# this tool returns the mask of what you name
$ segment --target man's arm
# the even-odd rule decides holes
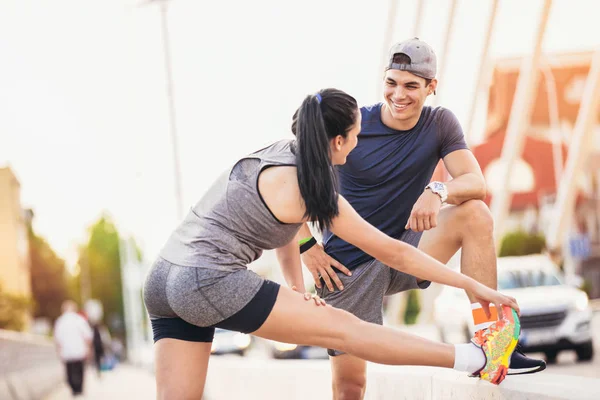
[[[452,180],[446,183],[448,194],[447,203],[457,205],[461,204],[466,201],[474,199],[483,200],[486,194],[486,185],[484,177],[479,164],[470,150],[462,149],[453,152],[444,157],[443,161],[446,168],[453,178]]]
[[[475,158],[465,143],[463,131],[457,118],[450,110],[442,109],[439,114],[438,121],[438,139],[440,146],[440,156],[443,160],[445,167],[454,179],[445,183],[447,192],[446,202],[455,205],[459,205],[469,200],[475,199],[482,200],[486,194],[486,187],[482,172]],[[420,232],[437,227],[437,219],[442,203],[442,196],[435,193],[430,189],[426,189],[414,205],[405,228]]]
[[[485,198],[486,192],[486,187],[485,180],[478,163],[469,149],[461,149],[452,152],[444,157],[443,162],[453,179],[445,183],[448,194],[446,202],[455,205],[459,205],[466,201],[476,199],[481,200]],[[426,188],[413,207],[405,228],[420,232],[437,227],[437,219],[442,203],[440,196]]]

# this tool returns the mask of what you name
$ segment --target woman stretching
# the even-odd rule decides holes
[[[409,245],[390,238],[363,220],[337,191],[337,181],[334,165],[344,164],[347,156],[356,146],[361,124],[361,116],[355,99],[337,89],[325,89],[314,95],[307,96],[295,114],[292,127],[296,140],[279,141],[240,160],[217,180],[170,237],[148,275],[144,289],[144,300],[151,319],[154,334],[157,390],[159,399],[200,399],[203,393],[215,327],[242,332],[277,341],[334,348],[376,363],[399,365],[424,365],[451,368],[468,372],[496,384],[503,380],[520,331],[516,299],[501,294],[460,273],[454,271]],[[312,220],[322,229],[328,227],[333,233],[391,267],[422,279],[460,288],[474,294],[489,315],[489,305],[494,303],[504,316],[468,344],[455,345],[439,343],[361,320],[349,313],[332,307],[324,307],[320,298],[307,296],[260,277],[245,267],[268,249],[276,249],[287,284],[304,288],[298,246],[294,239],[301,225]]]

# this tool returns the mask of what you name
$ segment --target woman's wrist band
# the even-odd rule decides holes
[[[299,241],[300,249],[300,254],[301,254],[313,247],[317,242],[315,238],[314,237],[310,237],[310,238],[303,239]]]
[[[313,237],[311,236],[309,237],[307,237],[302,239],[298,241],[298,245],[300,246],[306,243],[312,239]]]

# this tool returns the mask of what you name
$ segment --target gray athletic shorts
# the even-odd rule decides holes
[[[247,333],[255,331],[264,323],[274,306],[279,289],[279,284],[264,279],[249,269],[241,269],[233,271],[224,271],[210,268],[177,266],[159,257],[153,265],[146,278],[143,292],[144,302],[151,320],[155,341],[164,338],[172,338],[189,341],[212,342],[215,327]]]
[[[317,289],[317,294],[333,307],[345,310],[365,321],[382,325],[383,321],[383,297],[414,289],[426,289],[432,282],[424,281],[419,284],[416,277],[391,268],[376,260],[371,260],[352,269],[352,276],[348,276],[340,271],[335,270],[344,287],[343,291],[337,290],[331,292],[324,283],[321,289]],[[415,232],[408,230],[403,233],[400,240],[417,248],[423,232]],[[328,354],[333,356],[345,354],[341,351],[329,349]]]

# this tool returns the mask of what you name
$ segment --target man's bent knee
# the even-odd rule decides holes
[[[493,231],[493,217],[487,205],[482,200],[469,200],[458,206],[460,211],[458,214],[464,227],[467,228],[471,232],[483,230]]]

